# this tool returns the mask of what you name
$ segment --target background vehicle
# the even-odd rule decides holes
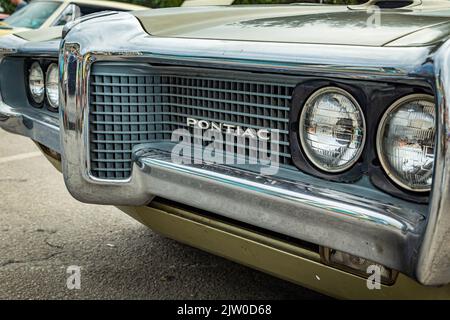
[[[120,2],[96,0],[35,0],[21,10],[4,19],[0,24],[0,36],[32,29],[40,29],[55,26],[62,26],[68,22],[73,20],[81,16],[88,14],[106,10],[124,11],[148,9],[148,8],[136,5]]]
[[[10,15],[6,13],[5,12],[4,8],[0,6],[0,21],[1,21],[8,17]]]
[[[212,5],[211,0],[187,0],[183,2],[182,6],[187,7],[197,6]],[[215,0],[213,4],[216,5],[230,5],[235,1],[233,0]]]

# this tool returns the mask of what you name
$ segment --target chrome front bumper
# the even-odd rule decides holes
[[[132,154],[135,160],[132,180],[141,182],[141,188],[147,192],[147,197],[156,196],[170,199],[197,208],[209,211],[238,221],[317,244],[345,251],[366,258],[379,261],[395,269],[404,269],[411,259],[407,246],[417,242],[424,220],[422,215],[410,208],[378,203],[365,198],[311,185],[307,183],[266,177],[226,166],[206,164],[194,165],[172,163],[171,154],[161,143],[137,146]]]
[[[22,135],[30,138],[46,146],[59,153],[61,153],[59,133],[59,119],[56,117],[52,117],[37,110],[30,108],[14,108],[0,101],[0,127],[9,132]]]
[[[450,135],[449,105],[445,98],[450,87],[448,64],[448,43],[435,56],[436,74],[423,67],[431,48],[359,48],[360,52],[352,52],[351,47],[337,47],[323,56],[321,46],[290,45],[288,50],[280,44],[249,44],[248,50],[242,50],[243,42],[236,46],[233,42],[219,41],[188,42],[184,40],[151,38],[143,31],[135,18],[127,13],[117,15],[123,27],[115,35],[114,43],[99,42],[97,36],[107,40],[108,35],[100,35],[110,29],[107,24],[99,29],[97,20],[92,24],[88,21],[80,28],[74,24],[61,44],[60,65],[60,93],[61,99],[60,126],[52,119],[42,118],[32,110],[14,110],[5,105],[0,105],[0,126],[10,131],[27,136],[61,153],[65,183],[72,195],[82,202],[131,206],[147,205],[156,195],[272,231],[369,259],[415,277],[424,284],[435,285],[450,282],[449,256],[450,252],[450,193],[448,189],[450,181],[450,150],[448,146]],[[430,212],[426,206],[414,205],[387,196],[383,201],[371,195],[362,196],[302,181],[268,178],[229,167],[201,165],[180,165],[172,162],[167,147],[155,144],[137,146],[133,152],[134,161],[132,177],[124,183],[94,179],[88,172],[88,101],[90,68],[95,61],[150,61],[162,58],[182,64],[183,60],[211,66],[224,64],[242,69],[262,68],[266,71],[273,71],[313,73],[319,76],[351,77],[357,79],[388,81],[408,80],[412,83],[421,79],[438,80],[437,98],[440,110],[436,176]],[[381,68],[380,59],[390,55],[391,59]],[[355,58],[368,57],[358,65],[354,65]],[[347,61],[347,66],[336,66],[336,61]],[[127,48],[122,51],[113,48]]]

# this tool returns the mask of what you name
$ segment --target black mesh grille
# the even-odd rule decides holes
[[[226,73],[222,75],[220,71],[204,71],[197,73],[190,71],[168,68],[155,68],[145,65],[124,65],[94,64],[91,75],[90,94],[90,157],[91,173],[94,177],[115,180],[128,178],[131,174],[131,151],[134,145],[148,142],[170,140],[174,130],[186,127],[186,117],[237,125],[247,128],[259,129],[264,128],[280,130],[280,165],[291,165],[288,131],[288,120],[291,98],[295,83],[283,79],[271,79],[263,82],[264,77],[243,73]]]

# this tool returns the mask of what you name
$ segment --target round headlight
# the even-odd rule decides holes
[[[46,77],[46,91],[47,99],[51,107],[56,108],[54,109],[58,108],[59,104],[58,78],[58,65],[55,63],[51,63],[47,70]]]
[[[29,90],[32,98],[35,102],[39,104],[43,102],[45,93],[44,74],[40,65],[38,62],[34,62],[31,66],[30,70],[29,71]]]
[[[435,134],[435,103],[433,97],[428,95],[415,94],[403,98],[395,102],[385,113],[379,125],[377,136],[377,151],[381,163],[388,176],[396,183],[400,186],[408,190],[425,192],[431,189],[434,160]]]
[[[316,166],[324,171],[336,173],[344,171],[352,166],[359,159],[364,147],[366,130],[364,117],[361,108],[355,99],[347,91],[334,87],[328,87],[316,91],[306,102],[304,106],[300,117],[299,130],[301,143],[305,153],[309,160]]]

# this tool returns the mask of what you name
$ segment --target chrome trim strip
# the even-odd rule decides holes
[[[429,211],[428,224],[420,251],[416,272],[419,281],[426,285],[442,285],[450,282],[450,98],[450,55],[450,41],[447,41],[439,50],[434,59],[436,79],[437,121],[436,157],[431,202]]]

